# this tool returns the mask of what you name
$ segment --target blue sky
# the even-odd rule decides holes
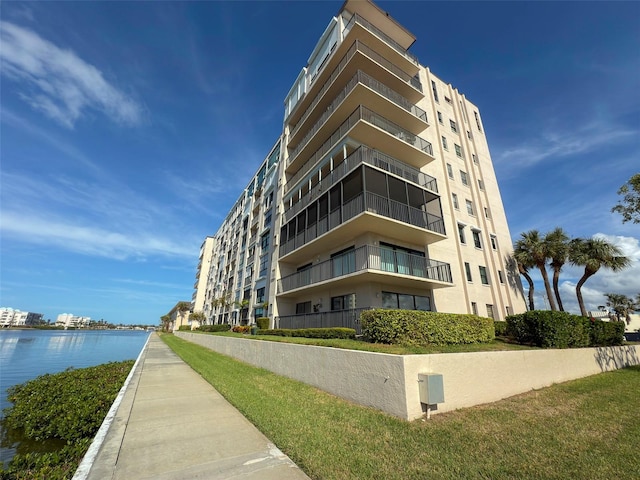
[[[1,217],[0,304],[4,306],[43,313],[53,320],[62,312],[122,323],[154,323],[179,300],[191,300],[200,243],[216,229],[282,131],[283,99],[341,1],[312,2],[2,2],[0,119]],[[573,237],[603,234],[633,259],[632,267],[620,275],[601,271],[582,288],[589,309],[604,303],[603,292],[640,293],[640,226],[626,223],[610,211],[618,199],[616,192],[640,166],[640,2],[416,2],[382,1],[377,3],[418,37],[411,51],[441,79],[450,82],[480,107],[513,239],[530,228],[546,232],[560,225]],[[568,266],[561,278],[565,306],[576,310],[574,286],[582,271]]]

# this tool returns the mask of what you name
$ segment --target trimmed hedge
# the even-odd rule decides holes
[[[269,317],[258,317],[256,320],[257,327],[261,330],[265,330],[269,328],[269,325],[270,321]]]
[[[506,336],[507,334],[507,322],[505,321],[494,321],[495,335],[496,337],[501,336]]]
[[[479,343],[490,342],[495,338],[494,323],[492,319],[470,314],[457,314],[423,311],[375,309],[362,312],[360,318],[363,335],[368,341],[375,343],[414,345],[434,345]]]
[[[192,329],[190,325],[180,325],[178,329],[178,331],[191,331]]]
[[[621,345],[624,339],[624,324],[620,322],[606,322],[571,314],[567,312],[540,310],[535,310],[507,317],[507,334],[519,343],[533,345],[544,348],[576,348],[594,346],[604,346]]]
[[[613,321],[591,320],[590,337],[591,346],[618,346],[623,344],[624,338],[625,324],[621,321]]]
[[[257,335],[270,335],[288,337],[303,337],[310,338],[333,339],[354,339],[356,335],[356,330],[349,328],[333,327],[335,328],[316,328],[294,329],[279,329],[259,330]]]
[[[206,325],[200,326],[197,330],[204,332],[226,332],[230,330],[230,325],[226,324],[217,324],[215,325]]]

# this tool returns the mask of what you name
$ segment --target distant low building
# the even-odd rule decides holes
[[[67,328],[71,327],[74,328],[85,328],[89,326],[91,321],[91,318],[87,316],[76,316],[72,314],[67,313],[63,313],[58,315],[55,324],[57,326],[61,326]]]
[[[0,327],[5,328],[16,326],[25,326],[27,323],[27,319],[30,312],[26,312],[8,307],[0,307]]]
[[[175,331],[179,330],[180,326],[190,325],[189,320],[189,316],[192,310],[192,304],[187,301],[180,301],[174,306],[168,314],[171,321],[170,330]]]

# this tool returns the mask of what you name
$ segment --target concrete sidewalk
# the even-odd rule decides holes
[[[121,403],[98,452],[85,477],[89,480],[128,480],[149,479],[160,480],[221,479],[300,480],[309,478],[211,386],[178,357],[156,334],[152,334],[132,376]]]

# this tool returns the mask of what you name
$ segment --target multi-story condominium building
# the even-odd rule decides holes
[[[25,312],[8,307],[0,307],[0,327],[4,328],[14,326],[23,326],[27,324],[27,320],[30,312]]]
[[[327,27],[285,99],[283,132],[210,243],[212,259],[204,296],[203,310],[211,321],[236,323],[267,315],[277,327],[349,324],[358,318],[362,308],[395,308],[481,314],[498,319],[526,309],[518,273],[510,263],[511,239],[479,110],[458,90],[435,75],[408,51],[416,38],[371,1],[347,0]]]
[[[58,314],[55,324],[57,326],[70,327],[77,328],[81,328],[89,326],[91,322],[91,318],[87,316],[78,316],[71,314],[66,313]]]
[[[209,272],[211,267],[211,263],[215,242],[215,237],[207,236],[202,244],[200,249],[199,260],[196,275],[196,281],[194,285],[194,292],[192,296],[192,311],[204,312],[205,308],[211,303],[206,301],[206,290]]]

